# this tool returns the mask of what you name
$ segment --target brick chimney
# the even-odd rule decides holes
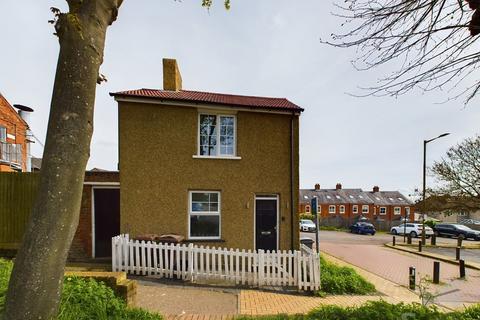
[[[378,186],[374,186],[373,188],[373,192],[375,193],[380,191],[378,190],[380,190]]]
[[[316,183],[318,184],[315,184],[315,191],[319,191],[320,189],[320,184]]]
[[[178,91],[182,90],[182,80],[180,72],[177,63],[175,59],[171,59],[163,58],[163,89],[170,91]]]
[[[341,190],[342,189],[342,185],[339,183],[337,183],[336,186],[336,190]]]

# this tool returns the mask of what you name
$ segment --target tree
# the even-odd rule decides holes
[[[89,157],[90,143],[93,130],[93,119],[96,85],[106,79],[98,72],[102,63],[107,29],[116,20],[118,12],[123,0],[66,0],[68,4],[68,12],[62,12],[58,9],[52,8],[55,18],[50,22],[54,25],[60,48],[52,97],[49,120],[38,193],[26,232],[16,258],[8,289],[5,314],[7,319],[51,319],[57,315],[63,280],[64,269],[67,256],[78,222],[85,168]],[[213,0],[202,0],[202,6],[210,7]],[[228,10],[230,2],[226,0],[224,5]]]
[[[393,65],[396,71],[382,78],[376,86],[366,88],[371,95],[385,95],[398,96],[416,88],[428,91],[436,89],[448,89],[452,98],[466,96],[466,102],[470,101],[480,90],[480,82],[474,73],[480,62],[480,53],[474,44],[480,31],[480,0],[401,0],[345,0],[343,5],[337,5],[340,11],[339,16],[346,20],[343,25],[351,26],[346,33],[332,34],[333,40],[323,42],[338,47],[357,47],[361,55],[352,62],[358,70],[367,70],[387,64]],[[458,88],[460,83],[464,84],[463,88]]]
[[[431,170],[434,175],[441,184],[441,186],[432,192],[432,199],[437,199],[432,202],[432,206],[436,206],[438,211],[438,209],[459,211],[473,211],[480,210],[480,135],[473,138],[469,138],[448,150],[445,157],[441,161],[435,162]]]

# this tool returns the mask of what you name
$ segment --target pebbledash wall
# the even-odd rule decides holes
[[[221,192],[221,241],[199,243],[214,246],[247,249],[254,249],[254,219],[255,195],[268,194],[279,194],[279,249],[290,249],[293,236],[294,246],[298,248],[298,216],[294,214],[292,231],[291,206],[297,213],[298,199],[298,116],[294,116],[294,169],[294,200],[291,204],[290,168],[290,126],[292,115],[247,111],[236,111],[237,135],[237,155],[242,159],[200,159],[192,157],[197,154],[198,117],[199,108],[184,106],[173,106],[144,103],[119,102],[119,141],[121,184],[121,232],[133,235],[150,233],[157,234],[175,233],[188,237],[189,190],[209,190]]]

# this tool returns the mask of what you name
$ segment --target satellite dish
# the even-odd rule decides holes
[[[27,106],[19,104],[14,104],[13,106],[18,109],[26,112],[32,112],[35,111],[31,108]]]

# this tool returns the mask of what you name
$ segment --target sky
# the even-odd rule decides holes
[[[449,93],[438,91],[426,93],[418,89],[400,97],[354,97],[348,93],[362,93],[359,87],[371,85],[391,70],[387,67],[367,72],[357,72],[350,63],[357,55],[354,49],[335,48],[320,43],[320,39],[328,39],[331,33],[340,32],[342,20],[332,14],[335,9],[331,1],[305,0],[301,1],[275,0],[232,0],[232,9],[226,12],[220,0],[209,10],[201,7],[201,0],[125,0],[120,10],[118,19],[108,30],[104,61],[101,71],[109,81],[97,87],[94,131],[88,168],[117,169],[117,104],[107,93],[126,89],[147,88],[162,88],[162,57],[177,58],[182,76],[184,89],[225,93],[279,97],[284,97],[306,109],[300,120],[300,188],[312,188],[316,182],[323,188],[334,188],[336,183],[342,183],[344,188],[362,188],[369,191],[376,184],[383,190],[398,190],[408,195],[421,186],[422,178],[423,140],[435,137],[444,132],[452,134],[428,145],[428,165],[440,159],[449,147],[466,138],[480,133],[480,110],[477,99],[465,106],[461,99],[443,103]],[[35,109],[30,122],[31,129],[39,140],[44,142],[59,46],[52,26],[46,22],[52,18],[50,6],[66,10],[66,1],[1,0],[0,34],[2,41],[0,52],[0,91],[11,104],[18,103],[30,106]],[[40,142],[33,146],[33,155],[41,158],[42,148]],[[430,177],[427,183],[431,185],[436,182]]]

